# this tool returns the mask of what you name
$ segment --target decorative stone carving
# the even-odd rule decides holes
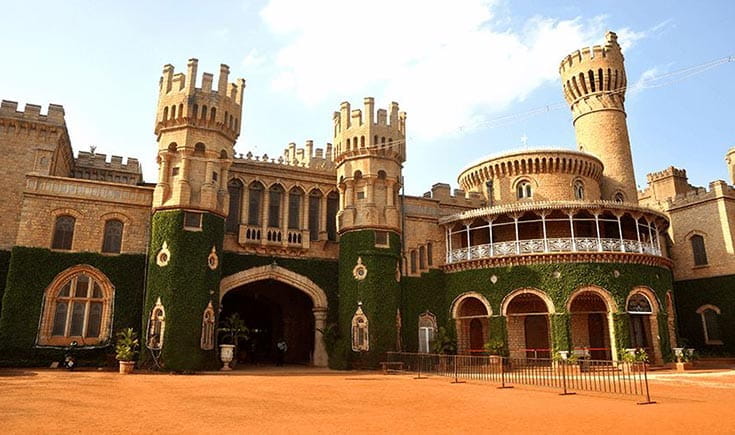
[[[219,262],[215,246],[213,246],[207,260],[208,267],[212,270],[216,270],[218,266]]]
[[[358,257],[357,264],[353,269],[352,274],[353,272],[353,276],[356,280],[360,281],[364,280],[366,276],[368,271],[366,267],[362,263],[361,257]]]
[[[160,267],[164,267],[168,265],[171,257],[171,253],[168,248],[166,241],[164,241],[162,247],[159,251],[156,257],[156,264]]]

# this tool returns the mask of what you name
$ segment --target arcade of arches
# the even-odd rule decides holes
[[[573,292],[567,300],[566,313],[557,313],[552,302],[544,292],[534,289],[519,289],[506,296],[501,305],[501,315],[506,318],[508,351],[511,358],[552,358],[552,347],[551,317],[556,314],[568,314],[569,338],[573,354],[599,360],[617,359],[619,355],[615,347],[615,329],[613,325],[613,314],[617,312],[617,307],[612,297],[606,290],[595,287],[585,287]],[[492,311],[485,297],[475,292],[468,292],[456,298],[452,305],[451,313],[456,324],[458,351],[463,354],[482,352],[491,332],[489,328]],[[637,288],[630,291],[625,306],[625,312],[629,317],[629,335],[631,347],[645,349],[651,362],[661,362],[661,349],[654,337],[658,337],[658,324],[656,315],[658,311],[658,301],[649,289]]]

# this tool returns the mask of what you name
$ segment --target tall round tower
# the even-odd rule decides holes
[[[358,366],[374,366],[387,351],[397,348],[397,334],[396,319],[399,314],[401,247],[401,215],[398,195],[401,184],[402,165],[406,156],[405,135],[406,114],[399,111],[398,103],[391,103],[389,110],[379,109],[375,112],[373,98],[364,98],[364,110],[351,110],[349,103],[343,101],[339,112],[334,113],[334,137],[337,180],[341,198],[338,219],[340,238],[340,326],[351,332],[350,343],[344,343],[351,364]]]
[[[564,58],[559,67],[565,99],[570,104],[579,149],[594,155],[604,163],[604,169],[601,190],[602,199],[622,202],[637,203],[637,192],[624,105],[625,93],[627,82],[624,66],[624,58],[614,32],[606,32],[606,45],[584,48],[576,51]]]
[[[157,136],[159,173],[153,199],[153,209],[143,325],[145,350],[142,355],[171,370],[197,370],[215,366],[214,333],[219,296],[218,291],[221,274],[221,258],[224,233],[224,222],[228,209],[227,172],[232,163],[234,143],[240,132],[244,80],[228,83],[229,67],[221,64],[218,84],[213,90],[213,74],[202,74],[200,87],[196,87],[197,75],[197,59],[189,59],[187,74],[174,73],[174,66],[165,65],[161,79],[155,132]]]

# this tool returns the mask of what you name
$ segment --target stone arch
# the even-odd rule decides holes
[[[660,311],[660,302],[654,291],[650,288],[645,286],[636,286],[631,290],[626,298],[625,303],[625,308],[627,312],[628,303],[631,297],[636,293],[640,293],[646,296],[651,303],[652,311],[652,315],[657,315]]]
[[[553,314],[556,312],[554,304],[550,297],[544,292],[538,289],[528,287],[530,288],[520,288],[513,291],[504,297],[501,303],[501,315],[506,316],[508,306],[514,297],[523,294],[532,294],[541,298],[546,305],[548,314]]]
[[[481,294],[477,292],[473,291],[469,291],[461,294],[454,299],[451,305],[450,313],[453,319],[459,318],[459,308],[464,300],[471,298],[475,298],[479,300],[486,308],[488,317],[492,316],[493,311],[490,304],[485,297]]]
[[[225,277],[220,282],[220,288],[219,301],[221,305],[224,296],[227,292],[244,285],[263,280],[275,280],[289,285],[305,293],[312,300],[315,330],[313,356],[313,365],[321,367],[326,367],[328,363],[328,357],[323,339],[323,332],[326,326],[328,303],[327,295],[316,283],[304,276],[273,263],[269,265],[251,268]]]
[[[615,313],[618,312],[617,304],[615,303],[614,299],[610,293],[605,289],[599,286],[593,285],[588,285],[579,287],[572,292],[567,299],[565,307],[568,314],[570,311],[571,304],[575,297],[584,292],[591,292],[596,294],[602,298],[605,303],[607,307],[609,312]]]

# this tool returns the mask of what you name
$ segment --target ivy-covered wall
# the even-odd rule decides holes
[[[517,288],[532,287],[543,291],[552,299],[557,313],[551,317],[552,346],[557,350],[567,350],[571,347],[570,317],[566,312],[566,303],[572,292],[585,285],[596,285],[608,290],[616,303],[619,314],[614,315],[614,323],[617,348],[629,348],[629,320],[625,310],[625,300],[633,288],[639,286],[649,287],[656,293],[661,312],[659,316],[659,331],[662,353],[665,358],[670,354],[664,301],[666,292],[672,289],[672,278],[669,269],[641,265],[609,263],[560,263],[480,269],[449,273],[433,270],[419,277],[403,279],[403,335],[406,350],[416,351],[418,346],[418,315],[427,309],[436,314],[439,326],[443,326],[456,337],[454,323],[450,317],[451,303],[461,294],[472,291],[485,295],[493,311],[489,329],[490,336],[501,335],[507,347],[507,334],[500,325],[505,323],[503,318],[499,317],[503,298]]]
[[[159,361],[165,369],[181,371],[212,369],[218,366],[217,350],[201,350],[200,344],[203,314],[210,300],[217,312],[222,263],[222,247],[224,231],[224,218],[205,212],[202,217],[202,227],[200,231],[183,230],[184,212],[180,210],[158,211],[153,216],[148,266],[147,291],[142,326],[144,341],[152,310],[159,296],[165,311],[165,325],[162,350]],[[165,242],[170,253],[169,263],[165,266],[157,266],[156,257]],[[208,265],[208,258],[214,246],[220,259],[218,267],[212,271]],[[142,360],[149,363],[153,355],[143,347]]]
[[[396,350],[398,341],[396,323],[400,299],[400,282],[396,279],[400,264],[401,241],[399,235],[389,231],[389,248],[375,247],[375,232],[371,230],[362,230],[344,233],[340,239],[339,295],[340,299],[339,316],[340,338],[335,349],[337,357],[331,366],[337,368],[363,367],[368,368],[376,367],[379,362],[384,360],[385,352]],[[369,352],[351,351],[351,321],[358,306],[358,302],[362,302],[362,309],[368,319],[369,329]],[[366,278],[360,281],[353,276],[353,269],[357,264],[359,257],[367,270]]]
[[[678,321],[679,335],[686,340],[686,345],[705,355],[735,355],[735,275],[729,275],[718,277],[674,282],[674,292]],[[722,336],[723,345],[706,345],[705,341],[701,315],[696,313],[697,309],[706,303],[719,307],[722,314],[718,317],[719,325]]]
[[[8,269],[10,261],[11,253],[10,251],[0,251],[0,313],[2,308],[2,301],[5,289]]]
[[[104,255],[92,253],[61,253],[38,248],[15,247],[11,252],[10,261],[0,318],[0,365],[38,365],[47,366],[53,361],[60,361],[64,354],[63,348],[39,347],[35,346],[42,307],[44,293],[47,287],[58,274],[73,266],[84,264],[93,266],[105,274],[115,287],[115,296],[112,328],[113,333],[129,326],[140,332],[141,309],[144,291],[144,277],[145,255]],[[96,364],[115,363],[111,346],[100,346],[94,349],[80,349],[76,355],[80,364]]]

